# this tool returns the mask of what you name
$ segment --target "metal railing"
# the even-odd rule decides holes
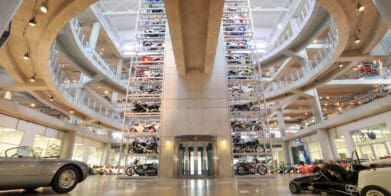
[[[295,5],[296,8],[291,9],[290,13],[286,16],[285,21],[289,21],[284,25],[286,26],[281,27],[281,33],[269,46],[266,50],[267,51],[262,57],[261,55],[259,60],[262,61],[279,52],[282,48],[291,43],[294,38],[298,36],[303,28],[307,23],[311,16],[315,6],[316,2],[315,0],[307,0],[302,7],[299,5],[303,4],[301,2]]]
[[[90,44],[86,36],[84,35],[77,18],[75,18],[70,21],[70,25],[72,33],[77,43],[77,44],[83,53],[101,72],[106,74],[108,78],[109,77],[113,79],[119,79],[117,75],[117,70],[115,66],[105,61],[95,50]]]
[[[329,31],[327,37],[321,42],[324,47],[323,48],[319,48],[315,54],[307,59],[301,69],[296,70],[296,71],[291,73],[283,78],[271,83],[272,88],[265,87],[268,91],[264,93],[274,92],[275,90],[288,88],[297,82],[307,80],[316,73],[322,68],[328,64],[336,48],[338,41],[338,33],[334,21],[330,18],[329,27]]]
[[[71,81],[69,77],[65,73],[61,65],[58,61],[58,52],[53,44],[51,51],[49,55],[49,68],[51,73],[51,77],[55,84],[57,88],[67,100],[73,104],[78,108],[84,111],[86,111],[90,114],[96,116],[101,119],[104,119],[108,122],[112,122],[115,124],[120,125],[120,113],[116,111],[110,103],[104,100],[99,100],[96,96],[84,89],[80,87],[80,83],[76,83],[64,82],[65,81]]]

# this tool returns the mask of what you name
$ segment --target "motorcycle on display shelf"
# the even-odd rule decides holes
[[[256,106],[254,106],[252,102],[248,102],[250,103],[238,104],[236,104],[231,106],[231,110],[229,111],[260,111],[260,108]]]
[[[228,90],[231,91],[232,95],[235,96],[250,96],[254,93],[254,89],[250,86],[245,86],[239,85],[241,86],[235,85],[231,87],[230,86]]]
[[[236,153],[256,153],[265,152],[265,150],[264,146],[260,144],[258,139],[252,138],[251,138],[247,140],[241,139],[240,136],[233,136],[233,152]]]
[[[228,79],[250,79],[252,74],[254,73],[254,70],[250,68],[247,68],[243,70],[229,70],[228,73]]]
[[[240,160],[239,162],[234,165],[236,165],[235,174],[238,175],[248,175],[252,174],[253,175],[257,173],[261,175],[266,175],[268,171],[267,167],[263,164],[256,158],[253,158],[255,159],[251,162],[248,162],[244,160]]]
[[[147,125],[143,125],[138,123],[135,123],[129,130],[129,132],[133,133],[150,132],[156,132],[158,131],[160,127],[160,123],[153,122],[153,123]]]
[[[132,151],[133,153],[140,154],[154,154],[158,153],[158,140],[160,139],[154,136],[144,142],[140,142],[137,138],[132,142],[131,146],[128,151]]]
[[[262,129],[261,125],[260,127],[258,121],[254,120],[248,121],[241,121],[234,119],[236,120],[231,121],[231,125],[233,132],[253,131],[258,131],[262,130]]]
[[[158,174],[158,170],[157,165],[153,163],[149,164],[139,164],[139,161],[136,159],[131,166],[128,167],[125,172],[127,176],[132,176],[136,174],[140,176],[157,176]]]
[[[150,104],[135,103],[134,105],[134,109],[133,107],[132,112],[137,113],[142,113],[155,112],[159,112],[160,106],[159,104],[152,104],[148,105]]]

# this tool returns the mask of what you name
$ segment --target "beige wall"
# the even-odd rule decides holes
[[[162,123],[161,148],[160,165],[160,177],[173,177],[174,156],[174,137],[181,135],[212,135],[217,136],[217,149],[219,177],[232,177],[232,169],[231,165],[232,161],[231,141],[229,125],[226,77],[224,61],[224,46],[222,37],[220,34],[213,73],[209,76],[196,71],[189,71],[185,77],[180,77],[177,71],[176,67],[171,43],[166,44],[165,64],[163,88],[162,113],[161,121]]]

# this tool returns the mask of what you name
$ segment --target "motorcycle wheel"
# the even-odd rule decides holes
[[[261,175],[266,175],[268,171],[267,167],[264,165],[260,165],[258,168],[258,173]]]
[[[125,175],[132,176],[134,175],[134,171],[133,168],[129,168],[131,167],[127,168],[125,172],[127,174]]]

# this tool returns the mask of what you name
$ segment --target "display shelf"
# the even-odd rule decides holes
[[[139,6],[136,25],[136,30],[135,37],[138,44],[134,49],[135,54],[132,60],[129,68],[127,93],[125,98],[124,121],[123,119],[124,126],[123,135],[129,148],[124,150],[124,160],[131,158],[137,157],[142,159],[147,158],[159,159],[159,151],[160,147],[159,143],[161,131],[160,130],[160,114],[161,110],[163,71],[165,52],[166,28],[167,22],[165,12],[164,1],[154,0],[149,1],[143,0],[139,0]],[[151,148],[151,141],[153,144]]]

